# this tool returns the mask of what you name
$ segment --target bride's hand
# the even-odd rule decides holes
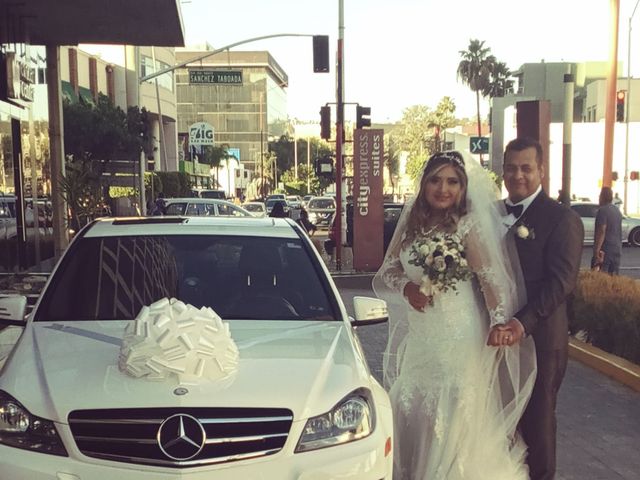
[[[407,299],[413,308],[419,311],[423,311],[426,306],[433,304],[433,296],[426,296],[420,292],[420,287],[416,284],[412,282],[408,282],[404,288],[403,294]]]

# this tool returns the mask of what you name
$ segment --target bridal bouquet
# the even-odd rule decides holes
[[[455,233],[439,233],[434,235],[420,238],[412,244],[410,264],[423,268],[423,275],[420,290],[424,295],[432,298],[437,292],[457,291],[457,282],[471,279],[472,273],[468,266],[464,249],[460,236]]]

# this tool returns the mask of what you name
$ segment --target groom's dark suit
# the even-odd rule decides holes
[[[580,217],[570,209],[551,199],[542,190],[510,230],[516,237],[516,244],[525,280],[527,295],[527,304],[515,316],[523,325],[527,335],[532,335],[536,346],[538,370],[535,386],[531,399],[520,423],[520,429],[529,448],[528,461],[532,480],[550,480],[554,478],[556,463],[555,453],[556,433],[555,406],[557,394],[566,369],[568,346],[568,323],[566,301],[574,289],[580,265],[584,232]],[[523,239],[516,234],[518,225],[525,225],[529,231],[529,238]]]

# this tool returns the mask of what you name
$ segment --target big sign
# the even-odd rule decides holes
[[[354,133],[354,170],[353,193],[353,268],[360,271],[376,271],[381,266],[383,258],[383,182],[384,150],[383,141],[384,131],[376,129],[356,129]]]
[[[193,124],[189,128],[189,142],[190,146],[201,146],[214,145],[214,127],[210,124],[206,122],[198,122]]]

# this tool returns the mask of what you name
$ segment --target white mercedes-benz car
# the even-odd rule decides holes
[[[78,233],[53,272],[34,308],[27,316],[25,297],[0,298],[0,324],[23,325],[23,332],[0,371],[0,479],[27,480],[311,479],[392,479],[392,416],[388,395],[370,373],[353,327],[387,321],[385,301],[363,297],[354,298],[355,318],[349,317],[330,275],[307,236],[291,219],[150,217],[97,220]],[[181,313],[177,320],[168,313],[150,317],[149,308],[160,313],[165,306]],[[165,334],[152,334],[160,326],[177,334],[170,345]],[[205,333],[218,335],[216,342],[205,339]],[[207,316],[217,318],[218,326],[208,323]],[[189,316],[185,306],[202,313]]]

